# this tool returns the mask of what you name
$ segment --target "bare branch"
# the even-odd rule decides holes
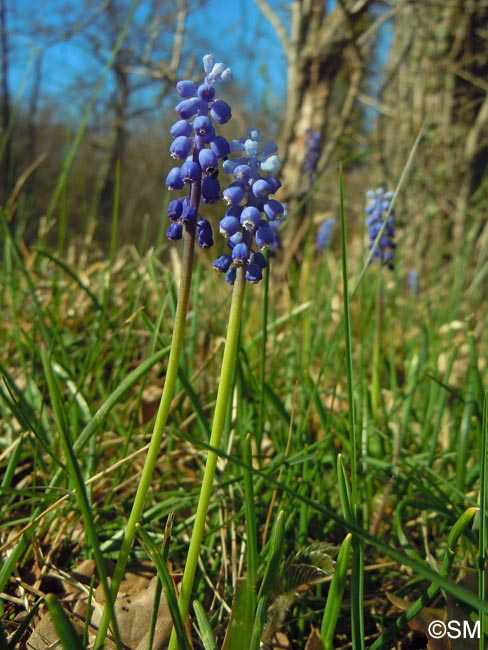
[[[286,53],[290,46],[290,40],[285,27],[275,10],[268,4],[266,0],[254,0],[261,13],[266,17],[275,31],[279,38],[284,52]]]
[[[464,158],[468,165],[472,163],[481,146],[486,145],[486,141],[483,143],[482,138],[482,132],[488,124],[488,94],[486,94],[482,104],[478,112],[474,123],[467,133],[464,151]]]
[[[180,65],[183,41],[183,37],[185,28],[188,6],[187,0],[181,0],[176,23],[176,26],[173,43],[173,50],[170,64],[170,68],[172,71],[176,71]]]

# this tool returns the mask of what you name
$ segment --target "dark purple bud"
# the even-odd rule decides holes
[[[166,178],[166,185],[169,190],[173,190],[182,189],[184,186],[184,184],[181,173],[181,167],[173,167],[169,172]]]
[[[238,205],[244,197],[244,186],[240,183],[236,181],[227,187],[223,192],[223,197],[228,205]]]
[[[183,228],[182,222],[177,221],[173,221],[169,226],[167,230],[167,236],[170,240],[174,241],[178,240],[182,238]]]
[[[231,107],[225,101],[220,99],[216,99],[213,103],[211,108],[210,113],[212,117],[216,122],[220,124],[224,124],[230,120],[231,116]]]
[[[207,220],[203,219],[197,222],[197,241],[199,247],[206,248],[212,247],[214,243],[212,229],[210,224]]]
[[[263,277],[262,269],[253,259],[247,267],[246,272],[246,280],[253,284],[257,283],[261,281]]]
[[[201,193],[203,201],[208,204],[214,203],[218,201],[220,197],[220,184],[218,179],[210,176],[205,176],[202,181],[201,189]]]
[[[228,142],[225,137],[218,135],[214,136],[210,142],[210,148],[214,151],[218,158],[222,158],[229,155],[230,151],[230,146]]]
[[[242,212],[243,208],[242,206],[232,205],[227,208],[227,209],[224,215],[225,216],[232,216],[238,218],[236,219],[240,219],[240,216]]]
[[[282,185],[280,180],[275,176],[271,175],[270,175],[266,177],[266,181],[268,185],[271,189],[269,193],[272,194],[276,193],[277,191],[281,186]]]
[[[252,173],[251,169],[248,165],[242,164],[244,165],[239,165],[233,170],[233,174],[235,179],[243,183],[248,183],[251,177]]]
[[[197,217],[197,213],[194,207],[190,204],[188,200],[184,204],[182,212],[180,219],[181,223],[186,225],[195,222]]]
[[[210,174],[214,173],[218,167],[218,159],[216,153],[211,149],[202,149],[199,153],[198,159],[201,167],[204,172]]]
[[[246,264],[249,258],[249,247],[243,242],[242,242],[235,245],[232,250],[232,259],[235,265],[242,265]]]
[[[261,252],[257,251],[258,252],[254,252],[252,258],[252,262],[258,264],[260,267],[262,269],[266,268],[268,264],[265,257]]]
[[[197,91],[198,95],[203,101],[209,102],[214,99],[215,93],[215,87],[211,84],[206,84],[206,83],[199,86]]]
[[[226,272],[226,277],[225,275],[226,282],[232,285],[235,283],[236,275],[236,269],[237,268],[233,267]]]
[[[196,135],[203,136],[208,136],[206,135],[213,136],[214,134],[214,129],[212,124],[209,118],[204,115],[196,117],[193,123],[193,128]]]
[[[181,199],[175,199],[170,201],[168,205],[167,212],[169,218],[174,221],[179,219],[182,213],[183,209],[183,203]]]
[[[170,134],[175,138],[179,136],[189,136],[192,132],[192,125],[185,120],[179,120],[171,126],[170,130]]]
[[[200,181],[201,177],[201,169],[199,165],[193,161],[187,160],[182,164],[181,169],[181,177],[184,183],[191,183]]]
[[[192,97],[191,99],[187,99],[183,100],[176,105],[175,110],[181,119],[185,120],[189,119],[195,115],[198,111],[201,103],[199,99]]]
[[[170,153],[173,158],[178,159],[183,159],[187,157],[189,153],[192,146],[192,141],[189,137],[185,136],[177,136],[171,144],[170,149]]]
[[[282,203],[274,199],[270,199],[264,203],[263,210],[268,217],[271,222],[282,217],[284,212],[284,207]]]
[[[253,232],[259,223],[261,218],[260,212],[257,208],[252,206],[248,206],[243,209],[240,218],[240,223],[245,229]]]
[[[189,98],[194,96],[197,89],[195,83],[192,81],[186,80],[182,80],[177,83],[176,88],[181,98]]]
[[[217,271],[221,273],[226,273],[230,267],[232,262],[232,258],[230,254],[223,254],[214,260],[213,264],[213,268]]]
[[[272,230],[267,226],[263,226],[258,228],[255,234],[256,243],[258,248],[262,249],[269,248],[273,245],[274,241],[274,234]]]
[[[233,216],[225,216],[220,222],[219,227],[219,233],[225,237],[231,237],[239,231],[240,225],[239,219]]]
[[[242,243],[244,239],[243,237],[243,233],[240,231],[238,231],[230,237],[229,237],[228,241],[228,245],[231,250],[232,250],[235,245]]]
[[[256,198],[267,197],[269,193],[271,193],[272,189],[271,185],[269,185],[266,179],[260,178],[254,182],[252,186],[252,192]]]

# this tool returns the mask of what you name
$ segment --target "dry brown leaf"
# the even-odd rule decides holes
[[[311,632],[307,640],[304,650],[323,650],[323,645],[320,634],[318,628],[312,627]]]
[[[435,621],[444,621],[446,618],[446,610],[425,607],[407,623],[411,631],[423,633],[428,638],[427,646],[427,650],[451,650],[450,638],[446,635],[437,639],[431,637],[428,631],[429,624]],[[403,611],[408,610],[412,603],[391,593],[386,592],[387,597],[394,606]]]
[[[455,621],[460,625],[460,630],[464,630],[463,625],[467,625],[469,630],[473,630],[474,624],[465,608],[465,606],[461,603],[450,593],[446,593],[448,620]],[[476,638],[471,638],[467,635],[463,634],[458,638],[451,638],[451,650],[478,650],[480,641]],[[466,569],[463,576],[456,582],[469,590],[474,594],[478,594],[478,572],[474,570]],[[485,573],[486,578],[488,578],[488,569]]]
[[[286,634],[279,631],[274,634],[271,646],[271,650],[291,650],[292,647],[288,638]]]
[[[121,584],[118,596],[115,605],[115,611],[119,626],[119,630],[122,641],[133,650],[146,650],[148,646],[149,629],[151,617],[154,605],[155,590],[158,581],[157,577],[148,572],[147,567],[142,567],[135,572],[127,572],[124,580]],[[172,620],[164,594],[161,595],[152,650],[163,650],[170,636],[172,625]],[[95,592],[95,603],[103,606],[104,598],[100,585]],[[100,618],[102,607],[95,607],[92,617],[92,623],[98,625]]]
[[[123,643],[129,650],[147,650],[151,617],[154,606],[155,592],[158,580],[148,566],[143,565],[127,572],[121,585],[115,605],[115,611],[119,626],[119,632]],[[66,596],[62,599],[71,605],[71,611],[67,612],[79,633],[83,632],[82,623],[86,617],[88,597],[84,584],[89,584],[95,572],[95,563],[89,560],[82,563],[72,575],[73,580],[65,580],[63,584]],[[44,613],[35,627],[27,643],[28,650],[46,650],[56,647],[57,635],[49,613]],[[172,627],[172,618],[163,592],[160,599],[152,650],[166,650]],[[98,626],[103,609],[104,599],[103,591],[99,585],[93,594],[91,622],[92,626]],[[106,649],[115,647],[112,643],[106,642]]]

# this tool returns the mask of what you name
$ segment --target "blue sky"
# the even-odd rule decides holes
[[[250,90],[250,105],[257,109],[263,106],[263,97],[268,108],[279,107],[286,99],[286,65],[285,54],[274,30],[252,0],[208,0],[204,7],[188,17],[184,51],[198,58],[210,51],[232,68],[237,87]],[[10,81],[13,97],[28,101],[33,76],[32,72],[36,53],[45,42],[45,37],[34,30],[35,22],[50,26],[56,32],[77,18],[62,11],[64,2],[71,2],[81,10],[87,1],[92,8],[98,6],[103,0],[83,0],[77,4],[77,0],[7,0],[9,25],[12,49]],[[88,52],[82,37],[76,36],[68,40],[55,44],[45,51],[42,68],[42,99],[63,119],[71,117],[76,120],[102,68]],[[267,0],[279,11],[283,21],[288,22],[287,3],[280,0]],[[381,31],[381,49],[386,55],[389,39],[387,25]],[[143,15],[148,5],[147,0],[140,0],[139,10]],[[104,91],[110,93],[110,74]],[[144,101],[155,102],[153,96],[143,96]]]
[[[207,5],[190,16],[187,23],[187,36],[183,47],[198,57],[210,51],[232,68],[236,82],[240,87],[250,86],[257,94],[267,91],[276,102],[285,98],[285,57],[280,44],[273,29],[263,17],[254,3],[249,0],[210,0]],[[40,34],[32,34],[36,22],[51,24],[54,30],[59,30],[65,22],[61,0],[7,0],[9,9],[9,23],[13,53],[10,79],[13,95],[28,97],[35,55],[45,40]],[[44,99],[55,99],[60,111],[72,109],[73,91],[77,78],[95,79],[102,69],[87,52],[79,36],[52,46],[45,51],[42,67],[42,86]],[[249,55],[242,56],[243,46],[250,47],[255,59],[250,61]],[[144,11],[144,0],[139,8]],[[271,0],[271,4],[280,4],[275,0]]]

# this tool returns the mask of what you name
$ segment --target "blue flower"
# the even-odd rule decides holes
[[[317,232],[316,239],[316,250],[322,251],[326,248],[331,238],[332,230],[336,220],[332,216],[324,220],[319,228]]]
[[[226,123],[231,117],[231,107],[223,100],[216,97],[215,83],[230,81],[232,77],[231,71],[222,63],[215,61],[215,57],[210,54],[203,57],[205,76],[203,83],[199,85],[190,80],[180,80],[176,86],[180,99],[175,108],[179,118],[169,129],[173,139],[170,148],[170,153],[173,158],[182,161],[181,167],[173,167],[166,177],[166,184],[169,190],[182,190],[187,184],[190,189],[190,198],[172,200],[168,207],[168,217],[173,221],[168,230],[168,237],[173,240],[180,239],[184,228],[197,228],[197,242],[199,246],[208,247],[213,245],[212,226],[197,213],[200,196],[204,203],[214,203],[220,198],[219,163],[230,154],[229,142],[222,136],[217,134],[214,123],[218,125]],[[192,194],[191,189],[196,184],[200,184],[200,190]]]
[[[214,243],[213,239],[213,235],[211,225],[206,219],[202,219],[198,221],[197,225],[198,245],[203,248],[207,248],[212,247]]]
[[[170,155],[181,162],[181,166],[172,168],[165,179],[169,190],[180,190],[189,185],[189,196],[170,200],[167,211],[171,223],[168,229],[168,237],[173,240],[181,239],[185,229],[197,234],[197,244],[202,247],[213,246],[212,225],[199,214],[199,202],[216,203],[221,197],[228,206],[219,224],[219,232],[226,238],[230,253],[223,254],[214,261],[214,269],[226,275],[227,282],[234,283],[237,267],[244,267],[248,282],[260,282],[267,264],[266,259],[259,250],[278,248],[280,244],[277,229],[286,216],[285,205],[272,197],[282,185],[276,174],[280,171],[281,162],[277,154],[277,145],[273,142],[263,143],[263,137],[257,129],[249,129],[247,137],[230,141],[216,132],[219,125],[227,123],[233,114],[228,102],[216,96],[216,83],[228,81],[233,77],[230,71],[223,63],[216,62],[214,55],[205,55],[203,59],[205,80],[199,85],[190,80],[182,80],[177,83],[179,101],[174,107],[179,119],[169,128],[173,139],[170,148]],[[232,181],[221,191],[219,176],[219,167],[232,176]]]
[[[276,229],[286,216],[285,206],[279,201],[269,197],[279,189],[281,183],[275,175],[281,168],[281,162],[277,154],[277,146],[273,141],[262,145],[263,136],[258,130],[250,129],[247,138],[231,141],[230,146],[231,154],[238,154],[224,161],[223,168],[226,173],[232,174],[234,179],[223,192],[223,197],[229,206],[220,223],[220,231],[228,240],[228,244],[232,251],[230,268],[226,270],[226,280],[232,284],[236,274],[229,272],[237,266],[245,266],[247,279],[251,282],[259,282],[262,278],[262,272],[266,265],[266,259],[259,251],[253,250],[253,246],[259,249],[273,249],[279,242]],[[213,264],[220,271],[221,257]]]
[[[369,200],[366,206],[366,223],[370,241],[368,247],[373,250],[373,257],[378,259],[381,264],[393,269],[394,250],[396,246],[394,239],[395,234],[394,229],[395,224],[394,219],[394,210],[390,208],[391,200],[393,196],[393,192],[387,192],[381,187],[375,190],[370,190],[365,194]],[[379,241],[375,244],[378,235],[380,235]]]
[[[173,221],[169,226],[167,230],[167,238],[173,241],[176,241],[182,238],[183,230],[183,224],[178,221]]]
[[[408,284],[411,291],[416,295],[420,295],[420,277],[418,271],[413,268],[408,271],[407,278]]]
[[[214,260],[213,265],[214,269],[220,273],[226,273],[231,266],[232,262],[232,256],[229,254],[223,254]]]
[[[306,150],[303,166],[303,172],[307,178],[308,182],[308,188],[310,189],[317,173],[317,168],[321,153],[321,144],[320,146],[321,134],[319,131],[314,131],[308,128],[306,132],[307,136],[305,144]]]

